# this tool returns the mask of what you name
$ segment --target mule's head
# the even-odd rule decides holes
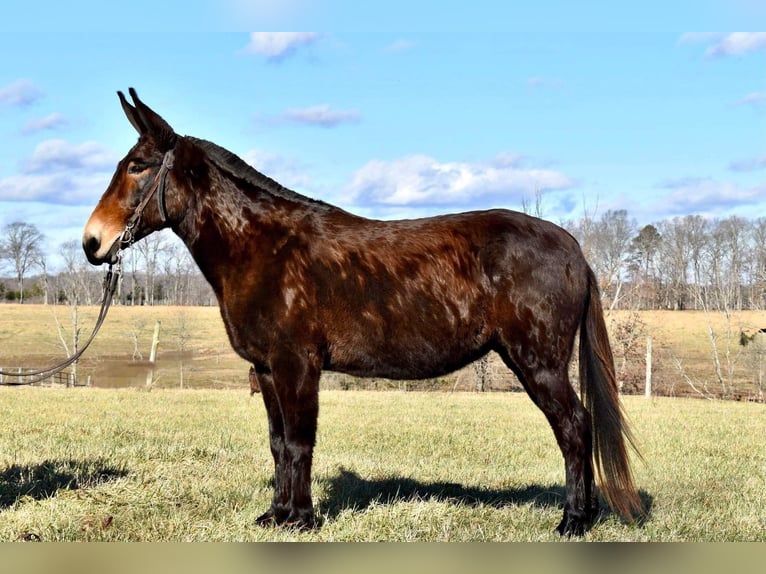
[[[134,104],[128,102],[122,92],[117,92],[125,114],[139,135],[138,141],[119,163],[111,181],[85,226],[83,237],[83,247],[89,261],[95,265],[115,262],[120,249],[131,242],[169,225],[164,206],[165,197],[161,197],[156,201],[144,201],[149,193],[156,194],[159,179],[167,179],[170,187],[172,178],[172,171],[163,174],[160,170],[168,170],[168,159],[179,137],[160,116],[139,100],[134,89],[130,88],[129,92]],[[128,234],[124,233],[129,224],[133,225]],[[164,182],[161,195],[164,195]]]

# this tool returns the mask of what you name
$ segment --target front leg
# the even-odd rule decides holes
[[[296,351],[284,347],[270,354],[271,375],[259,380],[269,414],[272,451],[275,461],[275,493],[271,509],[262,517],[266,521],[272,520],[279,524],[285,523],[298,528],[314,527],[314,513],[311,495],[311,468],[317,427],[319,378],[321,373],[321,359],[317,353]],[[282,425],[272,424],[272,419]]]

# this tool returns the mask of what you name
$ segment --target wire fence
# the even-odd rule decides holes
[[[0,371],[19,373],[14,376],[5,375],[0,374],[0,385],[11,386],[23,385],[38,386],[60,386],[65,387],[90,386],[92,377],[88,376],[83,380],[70,370],[65,370],[51,374],[41,379],[38,375],[26,374],[31,373],[37,370],[29,367],[6,367],[0,366]]]

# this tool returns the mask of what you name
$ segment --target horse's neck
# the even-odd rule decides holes
[[[226,186],[221,185],[207,193],[198,195],[195,202],[195,208],[187,214],[184,225],[180,226],[177,233],[187,246],[200,269],[214,289],[220,301],[225,284],[253,271],[252,266],[261,267],[258,262],[294,231],[293,227],[312,209],[312,204],[276,196],[265,190],[242,190],[229,182]]]

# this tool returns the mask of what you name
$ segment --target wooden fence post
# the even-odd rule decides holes
[[[155,324],[149,360],[150,365],[146,380],[146,387],[151,387],[154,376],[154,371],[157,349],[159,343],[160,327],[161,323],[158,319]]]
[[[646,356],[645,393],[645,397],[647,398],[651,397],[651,391],[652,375],[651,377],[652,369],[652,337],[647,335],[646,350]]]

